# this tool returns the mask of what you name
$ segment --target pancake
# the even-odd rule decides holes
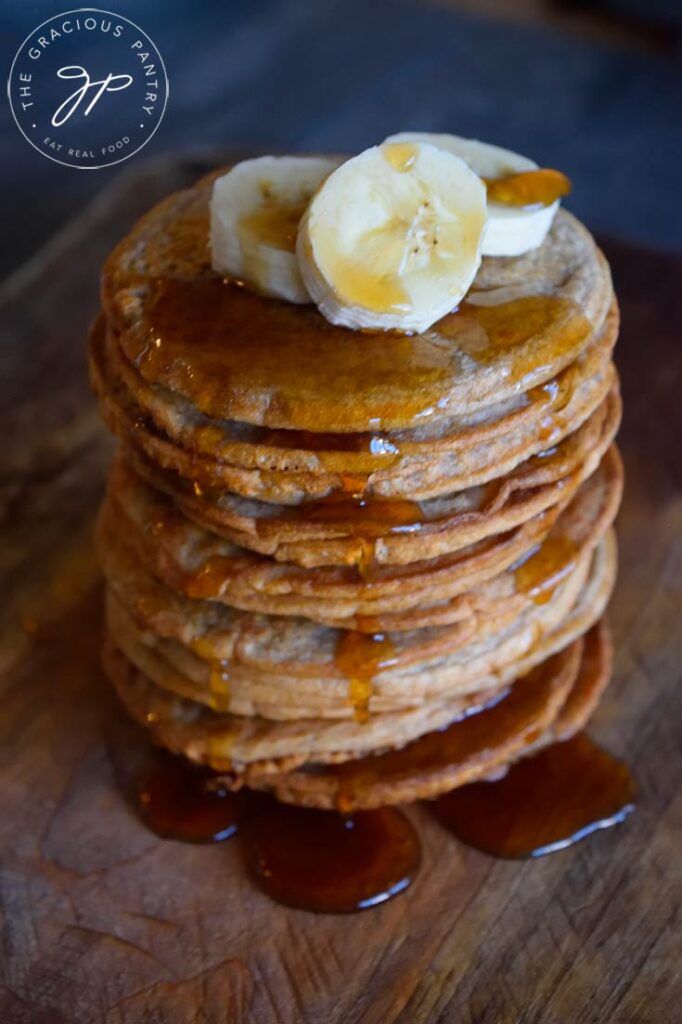
[[[454,694],[447,684],[450,672],[457,664],[438,665],[440,688],[433,685],[435,670],[421,704],[400,711],[370,714],[366,722],[347,719],[300,718],[281,721],[268,720],[256,715],[243,716],[214,712],[196,701],[175,695],[169,684],[169,672],[173,671],[157,652],[146,658],[144,668],[136,668],[110,639],[111,651],[105,665],[129,714],[148,726],[159,741],[172,750],[218,769],[228,769],[243,775],[247,768],[256,771],[275,770],[278,762],[286,763],[286,770],[309,761],[336,763],[382,749],[398,747],[452,721],[468,703],[480,704],[577,639],[601,618],[615,579],[615,546],[612,539],[598,548],[593,559],[589,577],[571,608],[556,628],[540,636],[530,625],[524,652],[502,668],[485,673],[486,656],[483,652],[480,666],[471,662],[463,669],[473,678],[470,689],[461,684]],[[163,688],[151,680],[144,669],[152,668],[157,678],[165,680]],[[402,686],[411,686],[409,671],[401,673]]]
[[[588,232],[570,214],[560,210],[543,245],[522,257],[484,260],[465,304],[423,334],[412,336],[350,331],[328,323],[314,307],[296,306],[265,298],[220,278],[210,267],[208,247],[208,201],[212,179],[165,200],[138,223],[107,260],[102,276],[102,306],[124,354],[146,380],[182,395],[209,417],[285,429],[348,433],[409,428],[471,412],[549,381],[575,360],[603,325],[613,297],[609,268]]]
[[[310,717],[353,718],[357,710],[352,679],[344,672],[344,659],[337,654],[347,637],[341,632],[320,627],[307,628],[299,619],[265,624],[262,633],[241,646],[242,658],[216,659],[209,639],[188,646],[141,629],[119,600],[109,595],[107,625],[110,638],[158,685],[222,711],[275,719]],[[378,643],[372,635],[351,639],[358,675],[367,682],[369,712],[381,712],[416,706],[435,695],[462,693],[477,689],[479,676],[492,675],[529,647],[535,637],[554,629],[572,606],[588,575],[589,559],[582,559],[562,584],[550,603],[539,604],[526,598],[520,611],[513,602],[500,602],[492,614],[473,616],[452,626],[428,628],[383,635]]]
[[[540,517],[485,547],[479,544],[462,551],[459,556],[397,569],[378,567],[370,580],[363,580],[355,570],[308,570],[279,565],[237,548],[190,524],[165,498],[145,485],[120,460],[112,470],[108,500],[103,507],[98,531],[100,555],[110,576],[116,576],[116,569],[110,566],[123,533],[136,558],[152,576],[191,598],[209,598],[239,609],[281,615],[302,615],[315,622],[361,629],[397,629],[459,619],[471,610],[471,599],[462,597],[497,576],[547,538],[556,521],[558,536],[566,537],[576,549],[596,542],[615,515],[622,489],[622,464],[614,447],[557,517]]]
[[[473,616],[500,616],[502,603],[513,614],[518,614],[529,600],[544,604],[578,560],[590,554],[610,524],[617,508],[620,490],[617,479],[610,481],[602,473],[602,487],[598,478],[584,487],[541,544],[531,550],[521,562],[454,599],[430,606],[425,604],[405,615],[359,616],[342,625],[370,635],[402,628],[411,631],[463,622],[469,632],[460,635],[470,637]],[[183,596],[153,577],[138,559],[134,551],[116,532],[100,528],[98,543],[99,556],[110,587],[141,628],[198,650],[210,661],[253,661],[253,637],[270,654],[270,664],[279,665],[284,658],[282,640],[288,625],[277,616],[246,612],[216,602]],[[291,628],[297,649],[311,647],[319,654],[336,648],[339,631],[316,627],[309,619],[294,618]]]
[[[208,489],[226,489],[242,496],[289,505],[323,497],[352,486],[366,496],[430,498],[449,490],[482,484],[514,469],[520,462],[560,442],[592,414],[614,384],[614,370],[609,358],[617,332],[618,318],[615,306],[610,312],[597,340],[555,379],[512,401],[435,427],[376,435],[329,435],[290,431],[276,431],[208,419],[187,401],[163,388],[148,385],[122,354],[100,316],[93,326],[90,343],[91,376],[105,420],[114,433],[133,446],[139,446],[146,458]]]
[[[179,477],[142,458],[135,449],[125,449],[125,456],[137,472],[156,489],[168,494],[187,518],[243,547],[306,567],[339,564],[359,564],[366,572],[377,564],[403,564],[444,555],[517,526],[574,493],[583,481],[593,472],[612,441],[620,422],[621,407],[618,392],[614,390],[583,426],[542,457],[533,457],[512,472],[484,487],[472,488],[420,503],[339,496],[292,510],[222,492],[213,502],[198,486],[191,488]]]

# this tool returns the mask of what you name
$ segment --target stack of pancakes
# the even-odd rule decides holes
[[[543,246],[521,257],[485,259],[464,305],[419,336],[357,332],[330,325],[316,309],[262,297],[212,272],[208,244],[210,179],[161,203],[116,248],[103,269],[102,314],[90,334],[91,374],[105,420],[121,442],[98,525],[98,547],[107,582],[106,669],[126,708],[166,747],[222,772],[229,785],[271,790],[282,799],[315,806],[366,807],[433,795],[497,772],[521,755],[582,728],[609,677],[610,647],[601,619],[615,579],[616,553],[612,524],[620,499],[623,469],[613,441],[620,420],[620,391],[611,357],[619,321],[607,264],[586,229],[561,210]]]

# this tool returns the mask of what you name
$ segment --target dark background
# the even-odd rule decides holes
[[[152,141],[127,163],[100,171],[61,168],[32,149],[17,130],[5,99],[0,124],[0,198],[3,229],[0,250],[0,274],[10,272],[113,178],[132,164],[162,152],[245,146],[261,150],[360,150],[401,129],[448,131],[505,145],[568,173],[576,186],[568,205],[598,233],[667,250],[682,250],[681,48],[682,4],[677,0],[604,0],[599,4],[549,0],[201,0],[102,0],[101,7],[133,19],[154,39],[164,58],[170,81],[170,97],[164,121]],[[20,42],[40,21],[71,8],[73,0],[26,2],[0,2],[0,35],[5,76]]]

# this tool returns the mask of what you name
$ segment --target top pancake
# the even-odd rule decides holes
[[[329,324],[313,306],[298,306],[259,296],[233,282],[226,282],[211,270],[208,243],[208,206],[210,179],[167,199],[143,218],[112,254],[105,266],[102,285],[103,308],[125,355],[146,381],[161,385],[185,397],[207,416],[282,429],[342,433],[414,428],[480,409],[546,382],[575,360],[600,330],[613,297],[608,266],[587,231],[568,212],[559,212],[544,245],[522,257],[485,259],[465,304],[422,334],[412,336],[381,332],[355,332]]]

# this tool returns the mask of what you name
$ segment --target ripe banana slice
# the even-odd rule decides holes
[[[541,245],[549,231],[561,197],[571,191],[568,179],[558,171],[540,170],[535,162],[517,153],[492,145],[447,134],[408,133],[391,136],[385,142],[392,143],[429,143],[460,157],[485,181],[488,188],[488,210],[489,220],[483,243],[482,254],[488,256],[518,256]]]
[[[215,181],[210,206],[210,239],[213,269],[243,280],[263,294],[284,299],[294,303],[307,303],[311,301],[302,279],[295,254],[295,242],[299,221],[312,195],[321,183],[339,164],[340,159],[330,158],[265,156],[239,163],[226,174]]]
[[[305,286],[325,317],[333,323],[355,329],[391,329],[422,332],[455,307],[469,288],[480,264],[482,237],[487,218],[485,187],[464,161],[430,144],[401,144],[376,146],[347,161],[330,175],[313,198],[299,226],[297,253]]]

